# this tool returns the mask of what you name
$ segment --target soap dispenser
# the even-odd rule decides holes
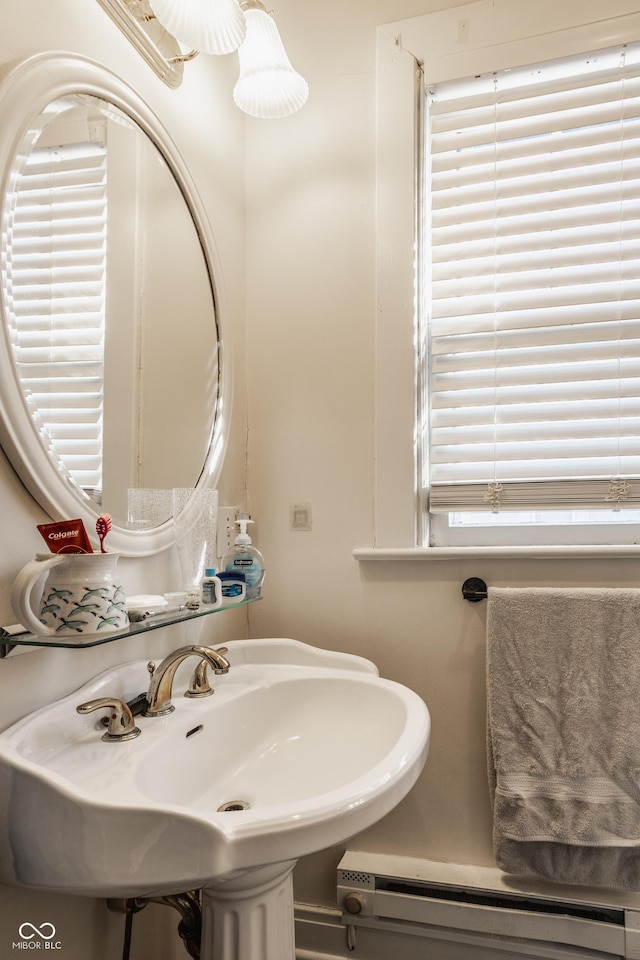
[[[244,573],[246,578],[246,595],[247,599],[260,597],[261,588],[265,573],[264,558],[258,549],[252,545],[251,539],[247,533],[247,525],[254,522],[249,518],[240,518],[235,521],[240,526],[240,532],[236,537],[234,547],[222,558],[222,568],[226,571]]]

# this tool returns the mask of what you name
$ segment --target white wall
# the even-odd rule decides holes
[[[245,393],[241,377],[244,366],[244,263],[243,122],[230,97],[238,66],[232,58],[199,58],[187,66],[181,88],[171,91],[139,57],[95,0],[3,0],[0,36],[0,78],[17,62],[42,51],[65,51],[88,56],[119,75],[148,102],[168,130],[189,167],[207,211],[216,240],[221,268],[224,337],[234,354],[237,369],[233,436],[220,486],[221,502],[241,502],[244,493]],[[154,632],[148,636],[78,651],[56,650],[30,653],[0,661],[0,729],[44,703],[68,693],[112,663],[138,657],[157,659],[183,642],[198,642],[192,628],[182,635],[179,630]],[[10,957],[19,922],[52,922],[57,928],[62,960],[108,960],[121,955],[124,917],[107,912],[105,902],[4,888],[0,896],[0,957]],[[23,487],[2,453],[0,453],[0,624],[16,620],[10,606],[10,586],[18,571],[43,545],[35,526],[48,520]],[[133,936],[136,960],[186,955],[175,932],[179,918],[175,911],[153,905],[137,917]],[[158,592],[177,587],[178,567],[174,550],[153,559],[119,560],[124,585],[129,593]],[[218,615],[208,621],[215,641],[247,635],[246,615],[242,610]]]
[[[310,98],[304,110],[290,119],[268,125],[250,121],[247,126],[248,284],[249,484],[256,539],[266,558],[265,598],[250,614],[252,636],[288,635],[310,643],[370,657],[384,675],[414,688],[430,706],[433,723],[430,755],[423,776],[405,801],[385,820],[351,841],[351,848],[465,863],[493,865],[485,747],[485,605],[462,601],[460,584],[471,575],[496,585],[560,584],[635,585],[640,574],[640,563],[629,560],[355,561],[351,550],[373,545],[374,470],[375,183],[375,25],[455,5],[429,0],[324,0],[278,0],[277,18],[293,63],[310,80]],[[306,858],[295,870],[296,899],[330,905],[335,901],[335,866],[342,848]],[[310,501],[314,515],[312,532],[289,532],[289,502]]]

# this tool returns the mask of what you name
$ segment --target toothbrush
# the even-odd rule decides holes
[[[105,514],[99,516],[96,522],[96,531],[98,535],[100,543],[100,549],[101,553],[106,553],[103,543],[106,536],[111,529],[112,525],[111,515]]]

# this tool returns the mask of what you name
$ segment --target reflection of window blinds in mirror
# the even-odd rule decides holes
[[[102,438],[104,339],[106,279],[106,149],[102,144],[79,143],[32,151],[21,172],[13,210],[8,223],[6,276],[8,311],[18,372],[25,395],[43,440],[56,460],[61,460],[75,483],[84,490],[100,491],[102,483]]]

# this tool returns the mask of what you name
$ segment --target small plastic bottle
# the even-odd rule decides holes
[[[251,540],[246,531],[247,524],[254,522],[248,518],[239,518],[236,522],[240,527],[240,532],[236,538],[234,547],[225,555],[222,561],[223,571],[241,572],[245,574],[246,580],[246,598],[250,599],[260,597],[262,585],[265,573],[265,562],[262,554],[252,544]]]
[[[246,594],[246,579],[244,573],[238,573],[231,571],[221,571],[219,575],[222,591],[222,600],[224,605],[242,602],[245,598]]]
[[[216,575],[216,568],[206,568],[204,577],[201,582],[201,601],[203,605],[213,609],[222,606],[223,601],[221,580]]]

